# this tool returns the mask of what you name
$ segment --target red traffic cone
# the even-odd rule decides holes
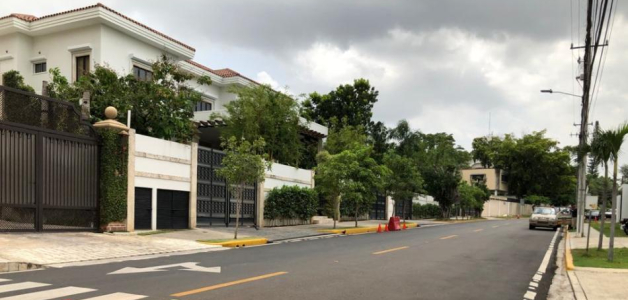
[[[377,233],[382,233],[382,228],[380,223],[377,230]]]
[[[384,231],[387,232],[389,232],[388,225],[387,223],[385,226],[385,227]]]
[[[406,230],[407,228],[405,221],[403,224],[403,230]]]

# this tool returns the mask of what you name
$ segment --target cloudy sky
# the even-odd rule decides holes
[[[197,48],[195,60],[212,68],[229,67],[245,75],[276,87],[286,87],[294,95],[316,91],[326,93],[340,84],[352,82],[356,78],[366,78],[381,92],[373,117],[393,127],[399,119],[407,119],[414,128],[426,132],[452,132],[458,143],[469,150],[472,139],[489,133],[489,112],[491,117],[490,128],[493,134],[514,133],[518,135],[544,129],[564,146],[578,143],[576,138],[569,135],[579,130],[571,124],[579,122],[580,105],[577,98],[539,93],[540,89],[548,88],[578,94],[579,85],[574,79],[578,72],[577,57],[583,54],[569,49],[572,42],[577,45],[583,44],[585,0],[557,0],[391,1],[289,0],[169,1],[165,0],[135,1],[101,0],[103,4]],[[628,4],[619,3],[602,80],[592,108],[592,120],[599,120],[603,127],[615,126],[628,118],[628,75]],[[1,0],[0,16],[15,12],[42,15],[93,4],[93,1],[51,1]]]

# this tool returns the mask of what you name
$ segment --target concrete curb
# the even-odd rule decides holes
[[[332,230],[320,230],[318,231],[328,233],[335,234],[340,234],[351,235],[369,233],[374,233],[378,231],[379,226],[373,226],[375,227],[355,228],[331,229]],[[406,223],[407,230],[408,229],[420,227],[418,224],[414,223]]]
[[[568,271],[572,271],[576,268],[575,267],[573,263],[573,258],[571,250],[570,239],[569,231],[566,227],[565,230],[565,266]]]
[[[41,269],[45,267],[42,265],[24,262],[0,262],[0,273],[4,273],[22,271]]]
[[[223,247],[231,247],[229,248],[242,247],[256,245],[261,245],[266,244],[268,243],[268,239],[264,238],[258,238],[254,239],[234,240],[224,242],[216,243],[207,243],[205,244],[215,245],[219,245]]]

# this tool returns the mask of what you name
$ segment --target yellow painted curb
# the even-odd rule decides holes
[[[573,258],[572,253],[570,248],[569,233],[568,229],[566,227],[565,232],[565,265],[567,270],[574,270],[575,268],[574,264],[573,263]]]
[[[220,245],[223,247],[242,247],[247,246],[258,245],[267,244],[268,240],[265,238],[260,238],[258,239],[251,239],[235,240],[217,243],[208,243],[206,244],[215,245]]]
[[[352,235],[357,234],[370,233],[377,232],[378,228],[379,227],[367,227],[363,228],[346,228],[338,229],[322,230],[318,230],[321,232],[337,234],[341,234]],[[406,226],[408,229],[417,227],[417,223],[406,223]],[[402,229],[403,228],[403,224],[401,224]],[[382,231],[384,228],[384,226],[382,226]]]

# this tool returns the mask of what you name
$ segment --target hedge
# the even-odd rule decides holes
[[[117,130],[105,129],[99,129],[98,132],[101,139],[100,166],[100,219],[101,225],[105,225],[111,222],[117,222],[124,221],[127,217],[127,161],[128,157],[127,153],[127,149],[123,143],[124,138],[120,135]]]
[[[413,206],[412,210],[413,218],[417,219],[424,218],[438,218],[442,216],[441,208],[437,205],[433,204],[426,204],[422,205],[418,203],[414,203]]]
[[[316,192],[312,189],[306,187],[290,186],[283,186],[280,188],[275,188],[270,191],[265,201],[265,206],[264,213],[265,219],[293,219],[308,220],[316,214],[318,206],[318,197]]]

